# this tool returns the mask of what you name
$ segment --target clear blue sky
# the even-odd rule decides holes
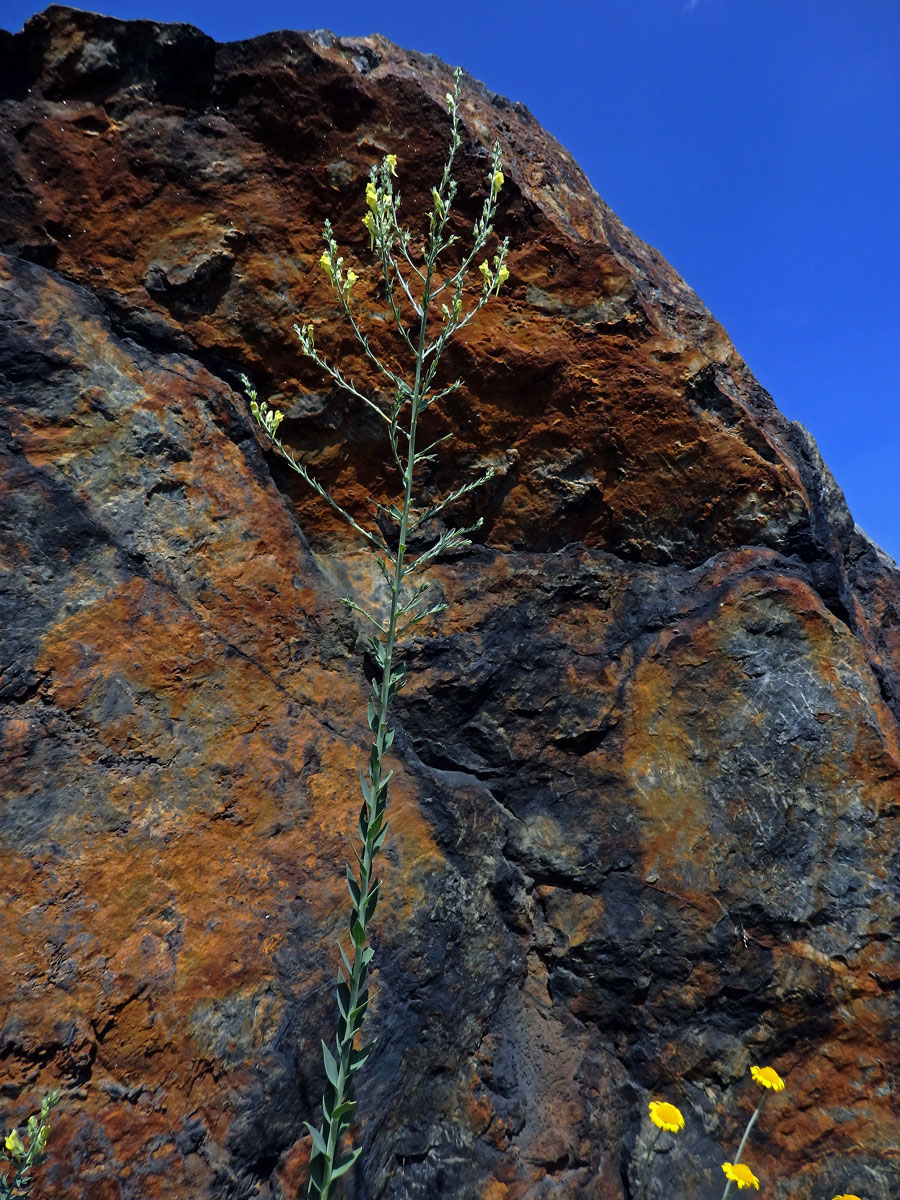
[[[329,0],[233,4],[222,0],[97,0],[100,10],[119,17],[191,22],[221,41],[283,28],[329,28],[341,36],[381,32],[402,46],[436,54],[514,100],[520,100],[573,153],[600,194],[638,235],[658,248],[707,304],[784,413],[810,428],[862,528],[900,561],[900,420],[900,0],[425,0]],[[15,31],[38,8],[24,0],[0,0],[0,24]]]

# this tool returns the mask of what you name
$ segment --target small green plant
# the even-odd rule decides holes
[[[49,1113],[60,1100],[58,1091],[54,1091],[43,1098],[39,1115],[34,1113],[28,1118],[23,1139],[17,1127],[7,1134],[0,1145],[0,1163],[11,1163],[12,1175],[6,1167],[0,1168],[3,1172],[0,1182],[0,1200],[8,1200],[30,1196],[32,1183],[31,1170],[45,1161],[47,1157],[45,1150],[50,1132]]]
[[[343,600],[374,629],[369,643],[377,670],[369,681],[368,721],[373,737],[366,770],[361,773],[362,804],[359,817],[355,870],[346,869],[350,896],[349,949],[339,947],[343,966],[338,968],[336,1033],[332,1049],[322,1040],[326,1080],[321,1127],[308,1126],[312,1141],[308,1195],[327,1200],[335,1184],[357,1160],[359,1147],[339,1158],[342,1140],[355,1114],[354,1078],[372,1048],[358,1043],[371,996],[366,982],[374,950],[368,945],[368,930],[380,893],[374,865],[387,835],[388,788],[391,774],[384,764],[395,735],[389,723],[390,705],[404,683],[404,670],[397,662],[399,644],[408,631],[447,606],[425,600],[429,585],[422,572],[438,555],[470,545],[467,536],[482,523],[437,531],[436,518],[455,501],[488,481],[491,469],[442,498],[419,504],[416,491],[416,470],[433,459],[448,435],[422,447],[420,417],[462,385],[460,380],[437,387],[437,370],[451,337],[471,321],[508,278],[506,240],[492,256],[478,263],[477,291],[468,280],[491,239],[496,205],[503,182],[499,146],[495,144],[488,166],[486,196],[472,231],[471,248],[446,265],[450,248],[458,241],[450,222],[457,186],[451,173],[459,146],[459,71],[446,97],[451,123],[449,151],[441,179],[432,190],[426,231],[416,237],[398,222],[399,196],[392,188],[398,160],[389,154],[372,170],[365,192],[364,224],[398,341],[399,355],[389,359],[376,352],[358,322],[350,296],[362,273],[344,265],[329,221],[325,223],[321,265],[355,337],[384,389],[371,394],[359,388],[318,351],[312,322],[294,327],[301,349],[340,388],[377,415],[384,427],[390,460],[399,477],[396,500],[386,505],[372,499],[378,520],[368,527],[344,508],[283,443],[279,434],[283,414],[260,401],[245,376],[252,414],[281,455],[370,548],[390,596],[387,614]],[[398,356],[407,368],[395,367]]]

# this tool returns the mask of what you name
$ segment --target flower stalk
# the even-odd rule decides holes
[[[338,968],[336,1030],[332,1048],[322,1041],[325,1081],[321,1126],[307,1125],[312,1141],[308,1195],[315,1200],[329,1200],[336,1184],[357,1162],[361,1146],[342,1154],[342,1142],[356,1114],[355,1077],[372,1049],[359,1040],[371,997],[367,981],[373,957],[368,930],[381,893],[375,865],[388,833],[387,814],[391,773],[385,763],[396,733],[390,722],[390,705],[404,684],[405,673],[398,661],[398,644],[412,627],[443,610],[444,604],[427,605],[428,580],[412,582],[437,555],[469,545],[468,535],[481,525],[444,529],[423,550],[411,551],[411,538],[426,534],[430,524],[445,508],[492,477],[491,469],[442,498],[424,505],[416,504],[416,470],[433,458],[444,437],[424,447],[419,444],[421,414],[461,386],[461,380],[436,389],[437,366],[452,335],[469,323],[509,277],[506,240],[490,261],[481,261],[479,290],[473,297],[467,283],[472,267],[493,236],[493,221],[503,178],[498,144],[490,157],[485,202],[474,224],[471,249],[451,269],[442,269],[441,256],[458,238],[449,229],[457,187],[451,172],[459,145],[459,94],[461,71],[456,69],[453,92],[447,94],[451,133],[448,156],[439,183],[433,188],[426,232],[420,240],[398,222],[399,195],[392,189],[398,160],[390,153],[372,170],[365,190],[362,222],[380,271],[380,281],[408,366],[404,375],[372,347],[351,306],[351,290],[365,275],[345,266],[330,223],[326,221],[320,265],[347,322],[386,392],[371,394],[358,386],[317,349],[313,323],[294,326],[302,351],[344,391],[378,415],[385,426],[392,462],[399,476],[398,499],[387,506],[371,499],[383,523],[368,527],[344,508],[283,442],[279,432],[284,415],[261,402],[245,377],[251,412],[277,451],[374,552],[376,564],[389,589],[390,603],[386,620],[348,597],[343,601],[374,628],[369,644],[377,668],[369,683],[368,722],[373,737],[366,769],[360,774],[362,797],[354,849],[356,868],[346,870],[351,903],[348,951],[339,946],[342,965]],[[437,299],[446,291],[448,298],[437,311]],[[422,250],[417,256],[412,247],[421,240]],[[394,533],[386,536],[384,517]]]
[[[749,1168],[740,1162],[743,1151],[769,1090],[777,1092],[784,1090],[784,1082],[774,1069],[767,1066],[761,1068],[755,1065],[751,1067],[751,1077],[763,1090],[760,1099],[748,1121],[733,1161],[724,1163],[722,1168],[726,1175],[727,1182],[721,1200],[727,1200],[733,1183],[737,1183],[739,1191],[751,1186],[759,1190],[759,1181]]]

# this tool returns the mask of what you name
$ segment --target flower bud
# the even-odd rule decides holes
[[[365,214],[362,223],[369,233],[370,237],[370,250],[374,248],[374,245],[376,229],[375,219],[371,211]]]

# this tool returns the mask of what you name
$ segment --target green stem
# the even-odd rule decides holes
[[[740,1160],[741,1156],[752,1128],[758,1116],[766,1096],[763,1095],[748,1122],[732,1163],[737,1164]],[[732,1185],[732,1180],[728,1179],[722,1196],[722,1200],[726,1200],[730,1192]]]
[[[391,604],[383,648],[382,672],[377,694],[377,719],[359,828],[362,846],[359,856],[358,900],[355,896],[349,925],[354,951],[344,1011],[340,1011],[337,1036],[338,1053],[336,1077],[330,1081],[333,1094],[325,1103],[325,1123],[328,1133],[324,1154],[314,1154],[307,1195],[329,1200],[336,1175],[335,1161],[353,1104],[354,1041],[364,1019],[367,997],[363,1002],[363,989],[371,954],[367,947],[367,923],[375,907],[369,903],[377,883],[373,882],[374,861],[384,839],[388,780],[381,781],[389,731],[387,720],[392,694],[393,661],[397,638],[415,470],[417,422],[421,405],[422,372],[437,241],[432,237],[427,258],[418,350],[412,395],[398,545],[391,584]]]
[[[643,1200],[649,1175],[650,1164],[653,1151],[658,1140],[662,1132],[662,1128],[657,1128],[655,1135],[647,1150],[644,1162],[644,1167],[641,1178],[638,1191],[637,1200]]]

